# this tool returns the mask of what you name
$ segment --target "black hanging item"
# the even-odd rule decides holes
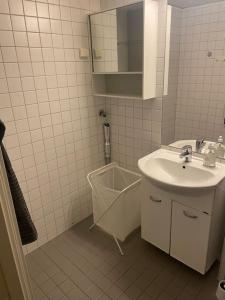
[[[0,120],[0,144],[2,152],[9,184],[13,202],[19,230],[22,243],[24,245],[31,243],[37,240],[38,236],[37,231],[33,223],[25,201],[24,197],[16,176],[7,153],[2,142],[4,135],[5,131],[5,127],[4,123]]]
[[[1,145],[5,132],[5,127],[4,123],[0,120],[0,143]]]

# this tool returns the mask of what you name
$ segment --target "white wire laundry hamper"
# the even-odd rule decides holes
[[[87,178],[92,190],[93,214],[94,222],[90,229],[97,225],[103,229],[103,230],[112,235],[118,247],[121,254],[123,255],[123,252],[117,240],[124,241],[129,234],[135,229],[140,226],[140,206],[141,184],[141,175],[137,173],[124,169],[114,162],[92,172],[88,174]]]

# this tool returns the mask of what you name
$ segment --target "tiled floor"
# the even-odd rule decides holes
[[[50,299],[54,300],[65,299],[77,300],[82,299],[130,299],[151,300],[155,299],[164,300],[170,300],[174,299],[185,300],[216,300],[215,291],[217,283],[216,279],[218,268],[217,264],[204,276],[203,276],[190,269],[144,241],[140,237],[140,231],[137,231],[129,237],[127,241],[122,245],[125,252],[125,256],[120,256],[113,240],[106,234],[97,228],[90,232],[88,228],[91,223],[91,219],[89,218],[27,256],[27,260],[31,275],[35,300],[43,300]]]

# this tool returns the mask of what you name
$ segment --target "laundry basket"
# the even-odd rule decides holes
[[[92,172],[87,177],[92,190],[93,211],[94,225],[99,225],[102,229],[121,241],[124,241],[127,236],[136,228],[140,225],[140,211],[141,179],[141,175],[125,169],[121,167],[116,163],[114,162]]]

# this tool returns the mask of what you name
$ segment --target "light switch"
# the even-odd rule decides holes
[[[89,58],[89,49],[85,48],[80,48],[79,50],[79,54],[80,58],[85,59],[85,58]]]

